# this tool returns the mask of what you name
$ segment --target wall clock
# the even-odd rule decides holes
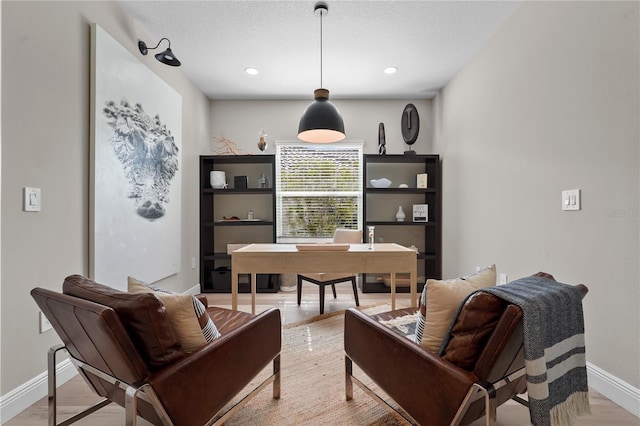
[[[412,104],[407,104],[403,111],[401,119],[401,130],[404,142],[410,147],[417,139],[420,125],[419,116],[416,107]],[[412,150],[409,150],[404,152],[405,155],[411,155],[416,153]]]

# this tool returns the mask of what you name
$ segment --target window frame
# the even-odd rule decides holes
[[[276,141],[276,153],[275,157],[276,173],[274,186],[275,190],[276,216],[276,242],[283,243],[320,242],[331,241],[333,236],[303,236],[283,235],[284,231],[283,220],[283,197],[308,197],[312,198],[331,197],[356,197],[356,217],[355,222],[358,229],[362,229],[363,205],[363,181],[364,141],[344,141],[328,145],[307,143],[296,141]],[[282,153],[282,148],[291,148],[307,148],[311,150],[331,150],[336,148],[357,150],[358,163],[357,170],[354,170],[357,176],[356,189],[352,191],[282,191],[281,187]]]

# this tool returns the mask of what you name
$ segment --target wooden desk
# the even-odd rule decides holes
[[[255,313],[256,279],[256,273],[316,273],[320,272],[343,273],[347,275],[354,273],[390,273],[391,279],[391,306],[395,310],[396,286],[396,273],[410,273],[411,307],[417,307],[417,256],[415,251],[393,243],[375,243],[373,249],[369,249],[369,244],[351,244],[348,251],[298,251],[295,244],[251,244],[236,250],[232,252],[231,280],[232,294],[232,309],[237,310],[238,300],[238,274],[251,274],[251,297],[252,313]]]

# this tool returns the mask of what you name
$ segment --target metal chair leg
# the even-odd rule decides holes
[[[57,398],[56,363],[56,355],[58,351],[65,349],[63,345],[57,345],[50,348],[47,356],[48,388],[48,426],[56,426],[57,418]]]
[[[273,371],[274,375],[273,390],[273,399],[279,399],[281,392],[281,384],[280,361],[280,355],[273,359]]]
[[[353,370],[352,361],[348,356],[345,356],[345,396],[347,401],[353,400],[353,387],[352,374]]]
[[[67,426],[89,415],[112,402],[111,400],[105,398],[88,408],[60,423],[57,423],[57,387],[56,364],[56,356],[59,351],[67,349],[62,345],[56,345],[51,347],[48,353],[47,357],[48,397],[48,426]]]
[[[126,426],[137,426],[137,394],[138,390],[132,387],[128,387],[125,393],[125,422]]]

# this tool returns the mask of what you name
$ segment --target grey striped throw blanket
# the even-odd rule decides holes
[[[541,277],[532,276],[517,280],[505,285],[481,289],[520,307],[523,312],[524,353],[530,416],[532,424],[536,426],[572,425],[576,417],[590,413],[586,365],[582,303],[582,296],[578,288]]]

